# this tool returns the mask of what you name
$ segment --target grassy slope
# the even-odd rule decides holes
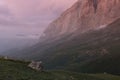
[[[27,63],[20,61],[6,60],[0,59],[0,80],[109,80],[107,79],[112,80],[120,80],[120,77],[119,76],[115,76],[106,74],[85,74],[75,73],[60,71],[53,71],[43,72],[41,73],[31,69],[27,67],[28,63]]]
[[[91,32],[84,34],[75,36],[74,38],[66,41],[61,41],[67,39],[62,39],[57,42],[51,43],[51,47],[50,47],[43,51],[45,51],[43,55],[43,61],[47,63],[48,68],[53,69],[63,69],[63,68],[75,71],[83,72],[101,73],[106,72],[116,74],[120,74],[120,57],[120,34],[120,19],[117,20],[109,25],[108,26],[108,27],[100,29],[100,30],[91,31]],[[37,51],[40,53],[36,53],[38,55],[34,58],[36,59],[40,59],[40,58],[39,54],[42,52]],[[107,54],[103,52],[102,53],[102,49],[108,50],[106,51],[108,52]],[[39,46],[38,49],[41,49]],[[36,49],[37,50],[33,52],[35,52],[38,50]]]
[[[100,30],[91,31],[87,33],[83,34],[75,34],[75,35],[71,37],[71,35],[67,36],[59,37],[61,38],[57,40],[51,39],[51,40],[46,42],[40,43],[30,48],[21,51],[15,52],[20,54],[23,53],[21,56],[25,58],[26,59],[42,60],[46,65],[47,68],[50,69],[66,69],[74,71],[85,72],[99,73],[108,72],[106,73],[120,74],[120,52],[120,19],[117,20],[109,25],[108,26],[108,27],[100,29]],[[107,50],[108,54],[102,52],[102,48],[103,49]],[[20,58],[20,55],[14,56],[16,57],[19,56]],[[104,54],[101,54],[102,53]]]

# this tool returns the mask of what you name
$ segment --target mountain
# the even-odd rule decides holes
[[[20,58],[36,60],[41,60],[44,62],[47,69],[61,69],[75,71],[87,73],[103,73],[105,72],[115,74],[120,74],[120,68],[119,70],[120,64],[120,36],[120,8],[120,0],[78,0],[74,5],[63,13],[59,18],[52,22],[44,32],[44,33],[41,37],[41,41],[35,45],[21,51],[18,57]]]
[[[120,53],[120,31],[119,33],[120,27],[120,19],[119,19],[114,22],[108,25],[107,27],[97,30],[90,31],[86,33],[75,36],[70,39],[67,38],[69,37],[65,37],[63,38],[50,43],[46,44],[42,47],[38,45],[34,48],[31,49],[30,52],[35,53],[30,56],[31,58],[37,60],[41,60],[45,62],[47,68],[52,69],[65,69],[75,71],[83,72],[98,73],[96,72],[102,73],[104,72],[118,74],[120,73],[120,68],[119,70],[120,64],[119,66],[120,57],[119,51]]]
[[[78,0],[73,6],[64,12],[63,13],[60,17],[51,23],[48,28],[44,31],[44,35],[43,37],[47,38],[54,37],[67,34],[75,32],[76,33],[83,33],[89,30],[91,30],[98,27],[102,26],[106,26],[108,24],[112,22],[120,17],[120,5],[119,7],[120,1],[118,0]]]
[[[40,72],[30,69],[32,68],[27,67],[27,66],[29,62],[20,61],[14,60],[8,60],[0,59],[0,65],[1,63],[0,67],[1,71],[0,69],[0,80],[109,80],[107,79],[112,80],[119,80],[120,78],[120,76],[117,76],[109,74],[84,74],[72,72],[58,71],[50,71]]]

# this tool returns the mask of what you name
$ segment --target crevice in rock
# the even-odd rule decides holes
[[[96,13],[98,5],[98,0],[93,0],[93,5],[95,13]]]

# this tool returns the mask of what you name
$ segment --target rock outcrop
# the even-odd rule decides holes
[[[95,28],[97,28],[101,26],[102,25],[106,25],[112,22],[118,18],[120,18],[120,0],[78,0],[74,5],[63,13],[59,18],[52,22],[46,30],[45,30],[43,38],[49,38],[58,36],[67,34],[72,33],[82,33],[87,31],[92,30]]]
[[[33,61],[27,66],[35,70],[39,71],[43,71],[43,66],[41,61],[37,62]]]

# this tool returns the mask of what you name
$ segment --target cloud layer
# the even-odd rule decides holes
[[[36,19],[39,18],[44,19],[49,18],[47,19],[52,18],[57,15],[58,15],[64,10],[71,6],[75,1],[76,0],[5,0],[5,2],[8,7],[8,8],[13,15],[18,18],[25,18],[23,19],[27,18],[30,19],[30,18],[34,20],[36,17]]]
[[[68,8],[76,1],[78,0],[1,0],[0,5],[0,27],[4,28],[5,27],[20,27],[17,29],[20,30],[19,28],[22,27],[22,28],[25,27],[32,27],[36,28],[39,27],[40,31],[43,31],[45,27],[46,26],[53,20],[61,14],[64,10]],[[28,30],[29,32],[29,29]]]

